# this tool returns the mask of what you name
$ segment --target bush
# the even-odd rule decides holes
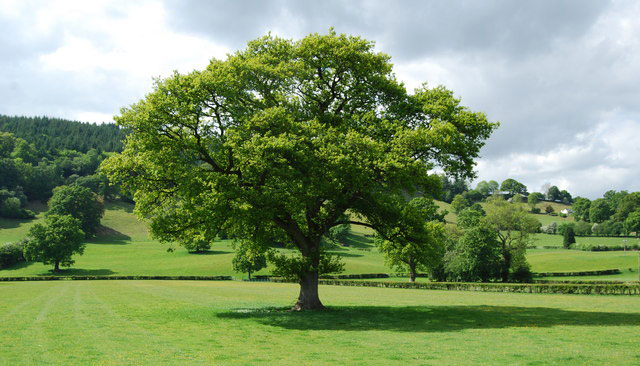
[[[537,207],[532,207],[531,210],[532,213],[537,214],[541,213],[541,209]]]
[[[0,268],[6,268],[13,265],[17,263],[25,260],[23,253],[25,242],[25,240],[13,243],[0,244]]]

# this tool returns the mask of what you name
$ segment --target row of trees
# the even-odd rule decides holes
[[[443,213],[437,213],[437,207],[432,200],[422,197],[413,199],[409,204],[407,209],[413,211],[408,216],[417,222],[406,225],[400,225],[402,231],[392,238],[386,233],[378,234],[376,243],[389,265],[401,271],[409,270],[410,280],[414,282],[418,270],[428,272],[432,278],[441,281],[530,281],[531,271],[526,259],[526,249],[531,240],[531,235],[539,230],[540,223],[518,205],[514,205],[497,196],[489,199],[485,210],[478,203],[459,212],[457,226],[449,225],[445,226]]]
[[[73,150],[84,153],[92,149],[100,151],[122,151],[123,141],[127,133],[116,125],[111,123],[95,124],[72,121],[58,118],[13,116],[0,115],[0,131],[11,133],[15,136],[34,145],[34,150],[38,156],[56,155],[59,150]]]
[[[85,153],[73,150],[64,150],[48,151],[37,149],[35,144],[27,141],[8,132],[0,132],[0,217],[13,218],[29,218],[35,215],[24,208],[28,201],[37,200],[46,201],[52,196],[54,188],[63,185],[75,184],[86,187],[98,194],[108,199],[115,197],[118,193],[117,187],[109,185],[106,176],[97,173],[98,166],[110,154],[92,148]]]

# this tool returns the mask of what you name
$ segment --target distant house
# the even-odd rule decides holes
[[[573,210],[565,208],[566,209],[561,210],[560,212],[563,214],[568,215],[574,212],[573,211]]]

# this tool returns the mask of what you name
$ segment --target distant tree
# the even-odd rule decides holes
[[[188,239],[179,241],[180,245],[182,245],[188,252],[195,253],[200,253],[205,252],[211,248],[211,241],[203,237],[199,236],[193,236]]]
[[[88,188],[77,185],[61,186],[55,189],[52,197],[49,203],[49,210],[46,215],[70,215],[80,220],[83,232],[89,237],[94,236],[100,225],[100,221],[104,213],[104,208],[102,200]]]
[[[563,202],[563,203],[568,205],[572,203],[573,201],[572,195],[567,191],[565,190],[563,190],[559,192],[559,197],[558,199]]]
[[[461,194],[469,190],[469,187],[466,180],[461,178],[455,178],[451,179],[445,175],[441,175],[441,190],[440,199],[450,204],[456,195]]]
[[[541,193],[537,192],[532,192],[534,193],[529,194],[528,199],[528,203],[532,210],[536,207],[537,204],[541,202],[544,197]]]
[[[447,278],[452,281],[477,281],[486,282],[492,280],[501,278],[502,268],[502,261],[500,244],[495,229],[486,223],[482,223],[477,226],[471,227],[464,233],[460,239],[455,242],[453,248],[446,253],[444,259],[444,266]]]
[[[547,205],[545,208],[545,212],[548,214],[550,214],[554,212],[555,211],[552,205]]]
[[[575,243],[575,236],[574,231],[572,226],[568,226],[564,232],[563,239],[563,247],[566,249],[570,249],[571,245]]]
[[[383,254],[388,265],[399,270],[408,270],[411,282],[415,281],[418,271],[429,271],[437,265],[439,258],[444,253],[445,231],[442,223],[443,217],[433,210],[433,206],[429,204],[430,200],[424,197],[418,197],[410,201],[408,205],[404,208],[402,216],[398,217],[395,228],[376,237],[376,245]]]
[[[546,193],[546,198],[551,201],[555,201],[560,200],[560,191],[558,187],[556,186],[551,186]]]
[[[620,191],[610,190],[606,192],[605,192],[603,196],[604,199],[608,202],[611,209],[615,212],[620,204],[623,198],[629,194],[629,192],[625,190]]]
[[[341,224],[331,228],[326,236],[330,240],[336,243],[344,243],[348,237],[350,233],[350,224]]]
[[[590,236],[592,232],[591,233],[591,229],[593,225],[584,221],[579,221],[577,222],[576,222],[574,228],[573,226],[574,234],[577,236]]]
[[[256,250],[255,246],[250,245],[246,242],[241,241],[235,245],[235,255],[232,261],[233,271],[241,273],[247,273],[250,281],[252,272],[256,272],[267,267],[267,257],[264,250]]]
[[[482,194],[485,198],[490,196],[495,193],[499,190],[499,185],[496,181],[492,180],[488,181],[482,181],[477,184],[476,189],[478,191]]]
[[[581,197],[576,197],[573,201],[572,209],[573,211],[573,215],[576,220],[580,220],[590,222],[589,213],[591,202],[589,199]]]
[[[468,191],[463,193],[462,195],[467,201],[472,202],[479,202],[483,200],[485,196],[479,191],[477,190],[470,190]]]
[[[506,283],[509,279],[513,255],[524,255],[527,246],[533,239],[532,234],[538,232],[541,226],[540,222],[530,215],[519,205],[510,204],[504,200],[498,198],[494,198],[489,200],[485,208],[486,212],[486,216],[483,221],[493,228],[501,245],[502,259],[502,281]]]
[[[624,222],[623,226],[625,231],[629,234],[633,232],[638,238],[640,235],[640,210],[636,210],[638,211],[631,212],[627,217]]]
[[[502,183],[499,190],[507,192],[511,195],[519,194],[524,195],[528,194],[527,193],[527,187],[523,184],[515,180],[516,179],[509,178],[502,182]]]
[[[473,206],[463,210],[458,214],[457,221],[457,225],[462,228],[469,228],[474,227],[479,225],[482,219],[485,215],[485,213],[481,206],[479,210]]]
[[[31,228],[28,233],[28,239],[24,249],[25,258],[31,261],[35,261],[54,265],[54,272],[60,272],[60,266],[70,267],[74,262],[71,258],[73,254],[78,254],[82,255],[85,247],[83,241],[85,234],[81,228],[81,221],[69,215],[48,215],[45,221],[45,225],[38,223]]]
[[[617,208],[615,208],[615,219],[620,222],[624,222],[629,214],[635,211],[640,208],[640,192],[634,192],[623,196],[619,201]]]
[[[601,198],[592,201],[590,206],[589,213],[590,222],[595,223],[600,223],[605,221],[609,219],[613,212],[607,201]]]
[[[471,206],[471,202],[470,202],[462,195],[456,195],[453,199],[451,203],[451,207],[456,214],[467,208]]]
[[[551,222],[551,223],[541,228],[541,232],[548,234],[556,234],[558,226],[559,225],[555,222]]]

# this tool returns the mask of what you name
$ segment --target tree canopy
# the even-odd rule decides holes
[[[81,221],[69,215],[50,215],[46,218],[45,225],[38,223],[31,228],[28,234],[28,240],[25,245],[24,250],[25,257],[29,260],[42,262],[44,264],[53,264],[55,273],[60,270],[60,265],[69,267],[75,262],[71,258],[73,254],[83,254],[86,245],[83,241],[85,234],[81,228]]]
[[[162,240],[180,239],[185,232],[211,233],[223,228],[235,237],[248,240],[257,246],[266,247],[276,239],[298,249],[299,255],[275,260],[288,273],[295,272],[301,290],[295,309],[317,309],[323,307],[318,295],[318,276],[331,260],[321,245],[321,240],[333,226],[344,224],[346,211],[382,232],[388,232],[389,218],[399,216],[406,205],[405,194],[414,190],[431,191],[441,178],[430,174],[437,166],[448,175],[472,178],[475,157],[497,124],[489,122],[483,113],[469,111],[447,88],[422,86],[411,95],[393,75],[389,56],[374,51],[374,43],[358,37],[330,33],[325,35],[313,34],[297,41],[268,36],[249,42],[246,49],[229,55],[226,60],[213,59],[207,69],[157,80],[153,91],[142,100],[125,109],[116,120],[119,125],[131,131],[122,153],[109,158],[102,166],[110,179],[134,193],[137,215],[149,220],[152,234]]]

